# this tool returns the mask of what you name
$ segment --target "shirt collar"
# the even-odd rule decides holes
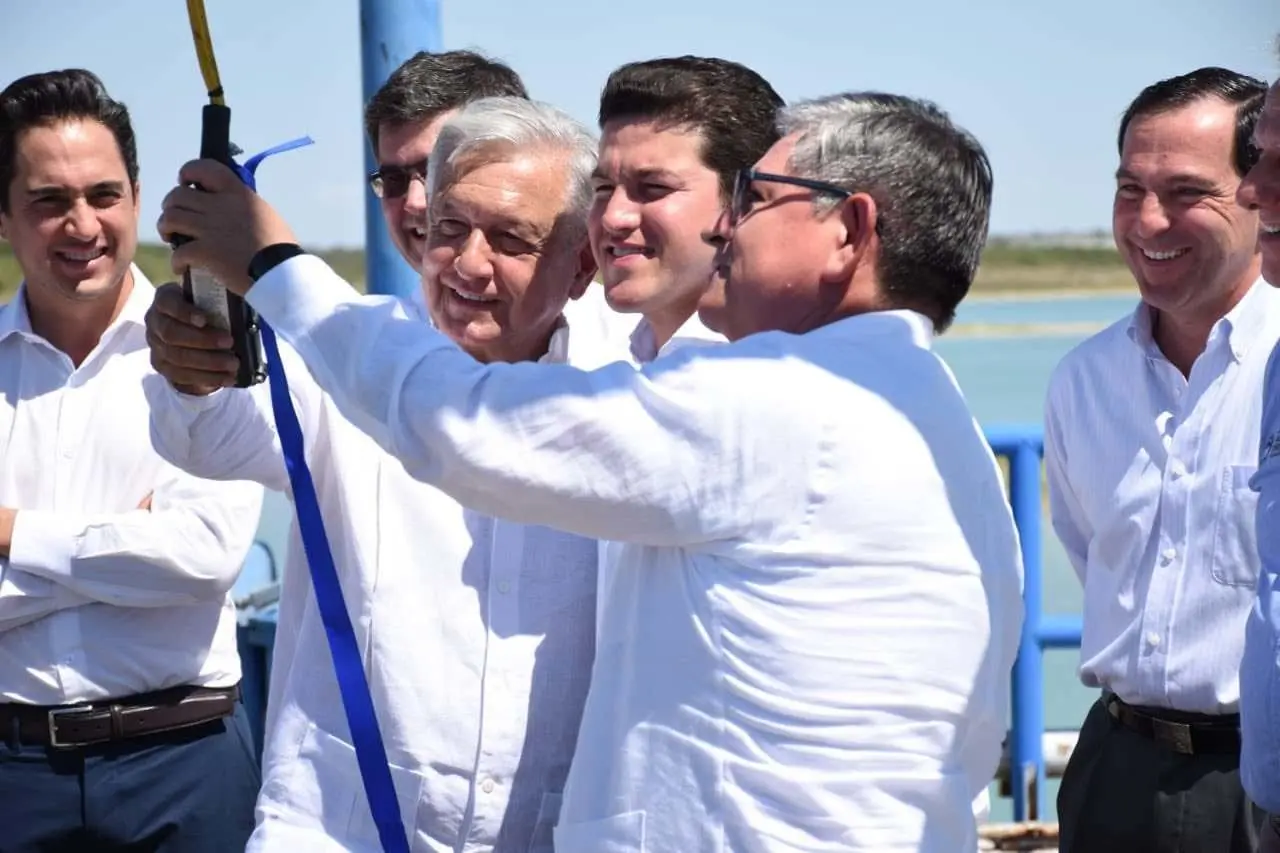
[[[568,361],[570,335],[570,326],[562,314],[554,330],[550,340],[547,353],[538,359],[538,363],[551,363],[562,364]]]
[[[931,350],[935,339],[935,332],[932,320],[920,313],[909,309],[895,309],[867,312],[849,316],[819,328],[810,334],[815,334],[828,331],[835,334],[854,332],[860,336],[879,333],[900,333],[905,330],[913,345],[925,350]]]
[[[676,331],[662,347],[657,346],[655,333],[648,319],[642,317],[630,335],[630,353],[638,363],[648,363],[671,350],[679,347],[682,340],[722,341],[723,338],[710,330],[702,323],[696,310]]]
[[[1206,345],[1206,351],[1221,340],[1227,344],[1234,359],[1238,362],[1245,357],[1252,345],[1262,337],[1268,326],[1268,312],[1272,309],[1268,293],[1272,286],[1259,277],[1231,310],[1212,325]],[[1144,302],[1139,302],[1131,316],[1126,331],[1131,340],[1148,355],[1163,357],[1154,339],[1152,322],[1153,310]]]
[[[104,338],[119,326],[126,325],[144,326],[146,313],[154,299],[154,288],[149,280],[136,264],[130,265],[134,285],[119,314],[104,333]],[[40,338],[31,329],[29,313],[25,297],[25,279],[16,290],[11,300],[0,308],[0,342],[15,333],[34,339]]]

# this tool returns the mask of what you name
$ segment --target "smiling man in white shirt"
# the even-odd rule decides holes
[[[598,117],[602,135],[590,222],[593,247],[609,307],[625,315],[640,315],[627,343],[626,357],[640,365],[684,346],[723,342],[723,336],[713,330],[723,294],[711,288],[713,251],[701,238],[729,198],[737,171],[754,164],[777,139],[776,112],[783,102],[763,76],[741,64],[714,57],[681,56],[626,63],[611,73],[601,93]],[[703,324],[697,308],[704,302],[712,328]]]
[[[325,521],[364,657],[405,823],[415,852],[493,849],[501,853],[547,853],[586,695],[594,650],[596,542],[541,527],[516,524],[465,509],[450,497],[409,477],[399,463],[344,418],[287,346],[282,351]],[[432,324],[479,361],[599,364],[605,359],[592,337],[581,343],[561,314],[570,298],[582,294],[595,270],[585,229],[597,143],[586,129],[560,112],[513,97],[476,100],[444,122],[432,156],[421,299],[385,300]],[[259,822],[250,850],[375,849],[377,844],[302,551],[295,538],[282,593]],[[160,294],[150,318],[156,367],[187,395],[159,382],[149,388],[156,445],[176,465],[219,479],[249,478],[284,491],[288,485],[266,389],[210,391],[210,377],[188,369],[224,355],[186,345],[217,346],[206,332],[187,325],[192,311],[171,287]]]
[[[1085,589],[1080,679],[1103,692],[1084,722],[1057,796],[1062,850],[1071,853],[1218,851],[1242,853],[1256,849],[1258,816],[1240,786],[1239,674],[1245,621],[1259,569],[1251,475],[1257,469],[1262,374],[1280,333],[1280,293],[1259,278],[1258,216],[1235,199],[1240,179],[1258,157],[1250,137],[1266,88],[1261,82],[1224,69],[1206,68],[1153,84],[1137,96],[1121,120],[1113,218],[1115,242],[1137,281],[1142,300],[1132,314],[1074,348],[1054,371],[1047,394],[1045,449],[1052,523]]]
[[[264,200],[245,191],[217,163],[188,163],[179,178],[206,186],[207,194],[175,188],[165,200],[159,231],[197,232],[174,261],[208,265],[258,306],[350,416],[420,477],[484,512],[627,542],[606,611],[585,714],[556,837],[557,853],[722,853],[805,850],[954,853],[978,845],[971,803],[998,766],[1021,621],[1021,569],[1016,532],[992,453],[932,342],[970,286],[987,230],[992,177],[983,149],[931,104],[867,92],[784,109],[779,144],[738,180],[731,211],[710,235],[725,282],[724,328],[734,344],[676,352],[638,370],[620,362],[587,373],[564,365],[482,365],[396,307],[361,298],[313,256],[285,259],[251,283],[250,260],[292,243],[292,233]]]
[[[67,70],[24,76],[0,92],[0,234],[11,246],[25,278],[11,302],[0,308],[0,806],[0,847],[7,852],[216,853],[242,848],[250,831],[259,778],[245,707],[237,700],[240,677],[235,610],[229,596],[257,526],[263,491],[252,484],[203,482],[166,464],[150,446],[142,378],[150,373],[142,322],[154,290],[133,263],[139,211],[136,144],[127,109],[87,70]]]

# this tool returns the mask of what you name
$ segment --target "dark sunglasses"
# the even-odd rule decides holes
[[[428,165],[426,159],[420,163],[408,166],[384,166],[368,176],[368,183],[375,196],[386,199],[392,199],[404,196],[413,180],[418,179],[422,180],[425,186]]]
[[[805,188],[817,192],[836,196],[843,199],[853,195],[851,191],[827,182],[800,177],[763,172],[749,167],[739,170],[736,176],[729,212],[729,226],[736,226],[750,211],[753,205],[750,189],[753,181],[761,181],[786,184]]]

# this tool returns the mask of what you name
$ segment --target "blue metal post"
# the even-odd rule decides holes
[[[363,97],[365,104],[399,65],[420,50],[438,51],[442,48],[438,0],[360,0],[360,11]],[[366,187],[365,218],[366,281],[368,292],[408,296],[419,287],[419,274],[407,265],[396,249],[385,226],[378,200]],[[377,168],[375,157],[365,140],[365,171],[361,178]]]
[[[1010,776],[1015,821],[1040,820],[1044,818],[1045,772],[1042,752],[1043,714],[1043,678],[1040,633],[1042,605],[1041,567],[1041,454],[1038,445],[1028,436],[1023,436],[1010,456],[1010,495],[1013,514],[1019,530],[1024,567],[1024,600],[1025,612],[1020,646],[1013,673],[1013,714],[1010,748]]]

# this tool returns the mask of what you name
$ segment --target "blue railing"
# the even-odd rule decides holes
[[[1081,621],[1079,617],[1043,616],[1042,581],[1042,484],[1043,430],[1038,426],[999,425],[986,428],[986,434],[994,452],[1008,460],[1010,503],[1019,532],[1025,573],[1024,596],[1025,613],[1019,650],[1012,676],[1012,722],[1009,740],[1009,773],[1015,821],[1038,820],[1045,817],[1046,780],[1043,750],[1044,706],[1043,651],[1050,648],[1072,648],[1080,645]]]
[[[1009,771],[1015,821],[1042,820],[1047,813],[1045,806],[1046,788],[1043,749],[1044,718],[1043,650],[1079,647],[1081,626],[1080,617],[1042,615],[1042,499],[1041,464],[1043,452],[1043,432],[1038,425],[998,425],[987,428],[986,434],[994,452],[1008,460],[1010,501],[1020,535],[1025,574],[1025,616],[1019,653],[1012,674],[1012,725],[1009,740]],[[243,669],[243,692],[260,752],[268,676],[275,633],[275,607],[246,615],[238,629]]]

